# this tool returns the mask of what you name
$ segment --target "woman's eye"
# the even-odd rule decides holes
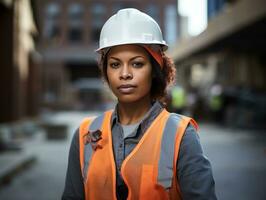
[[[119,67],[119,63],[118,62],[115,62],[111,63],[108,65],[112,68],[118,68]]]
[[[141,62],[135,62],[131,65],[133,65],[133,67],[139,68],[143,66],[144,64]]]

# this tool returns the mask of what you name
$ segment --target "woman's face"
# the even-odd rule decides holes
[[[144,100],[150,101],[150,92],[152,80],[152,67],[150,61],[149,56],[145,49],[137,45],[119,45],[121,46],[112,47],[109,52],[107,56],[107,74],[109,86],[120,102],[129,103]]]

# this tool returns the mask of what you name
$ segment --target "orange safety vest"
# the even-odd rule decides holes
[[[176,177],[176,166],[180,144],[186,128],[190,122],[197,130],[197,124],[193,119],[168,112],[164,109],[154,120],[132,152],[127,156],[123,162],[121,169],[121,175],[128,188],[128,200],[167,199],[182,199],[178,183]],[[80,156],[80,164],[83,177],[86,200],[116,200],[116,169],[112,146],[111,121],[112,111],[108,111],[95,119],[85,119],[80,126],[79,132]],[[84,136],[90,131],[94,131],[99,129],[102,133],[102,139],[98,142],[101,147],[93,150],[90,144],[84,144]]]

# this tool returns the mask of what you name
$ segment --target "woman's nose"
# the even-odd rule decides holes
[[[121,70],[120,77],[120,79],[132,79],[133,77],[133,75],[131,71],[128,66],[123,66]]]

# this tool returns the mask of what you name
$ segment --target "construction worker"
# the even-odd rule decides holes
[[[179,114],[183,114],[186,103],[186,95],[184,90],[181,86],[177,85],[176,84],[173,88],[172,86],[171,93],[171,107],[173,111],[174,112]]]
[[[84,199],[88,200],[115,199],[143,200],[156,199],[216,199],[214,188],[214,181],[210,163],[203,153],[197,132],[198,127],[193,119],[173,113],[169,113],[164,107],[167,86],[174,81],[175,73],[175,68],[171,59],[164,54],[167,47],[158,24],[149,16],[144,13],[132,8],[120,10],[105,23],[101,31],[98,52],[100,56],[99,66],[104,78],[117,99],[117,104],[114,110],[108,111],[97,117],[84,119],[74,136],[70,148],[65,187],[62,197],[63,200],[72,199]]]
[[[217,83],[213,84],[210,90],[210,94],[209,105],[214,122],[221,123],[221,124],[223,123],[224,111],[223,92],[223,90],[221,85]]]

